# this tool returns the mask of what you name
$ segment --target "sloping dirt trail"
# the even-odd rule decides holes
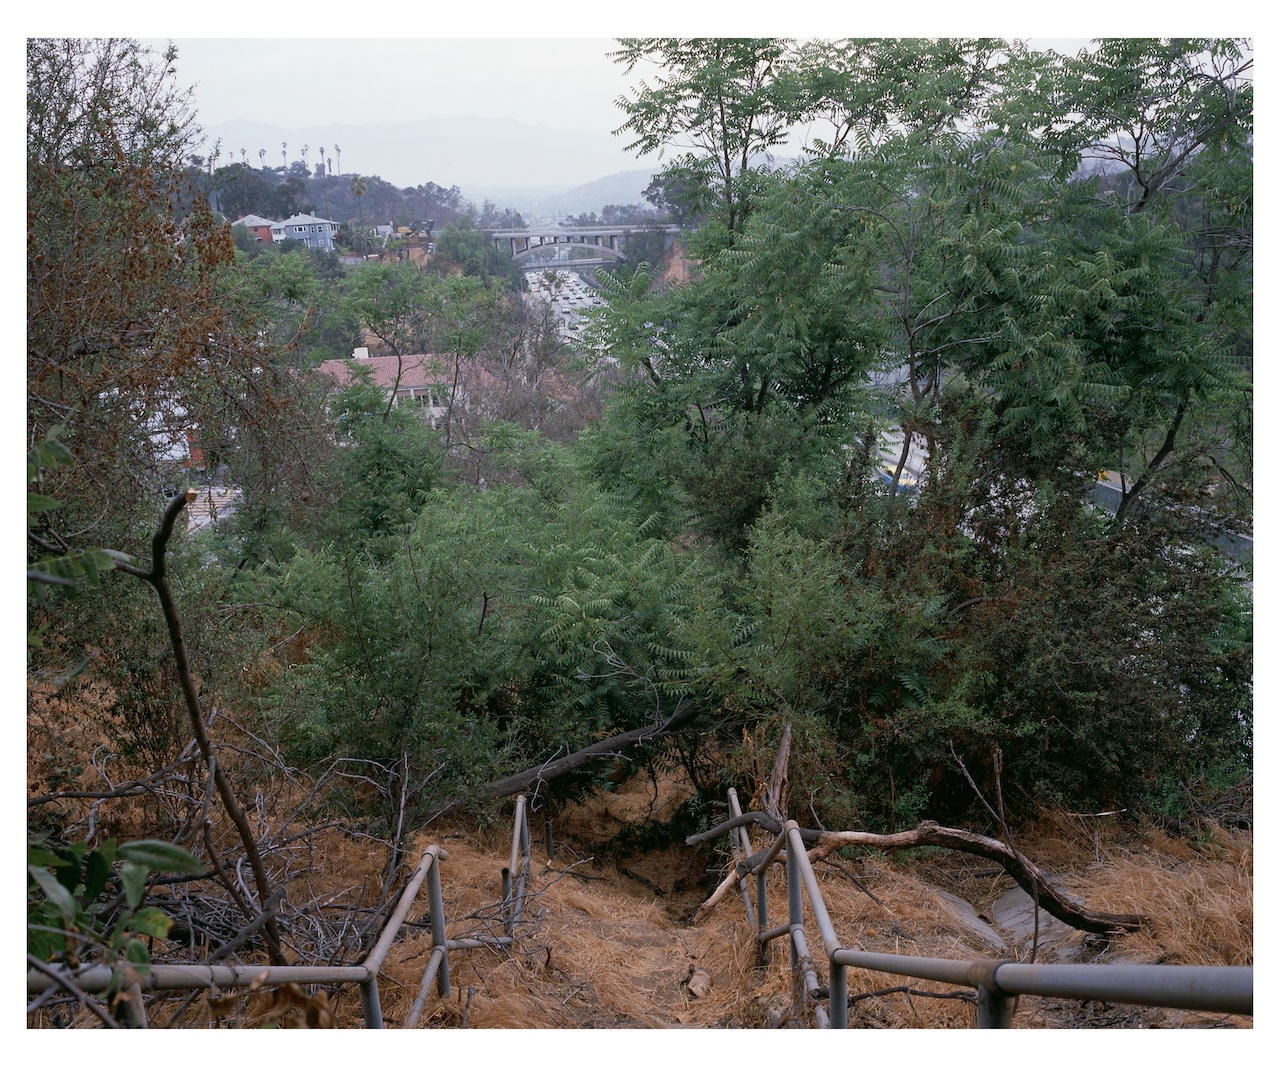
[[[761,964],[738,895],[725,900],[703,924],[691,925],[690,917],[718,881],[725,855],[678,845],[629,855],[606,852],[606,839],[686,799],[688,784],[639,779],[558,815],[554,856],[548,858],[532,815],[534,874],[518,951],[478,950],[454,955],[451,996],[430,1000],[421,1025],[458,1027],[649,1028],[765,1027],[790,1023],[789,951],[780,940]],[[1050,827],[1019,843],[1049,867],[1063,889],[1096,909],[1143,911],[1154,919],[1150,930],[1109,940],[1071,930],[1041,911],[1039,962],[1148,962],[1237,964],[1252,963],[1252,842],[1248,835],[1223,835],[1217,855],[1206,855],[1157,831],[1102,852],[1071,841]],[[824,897],[843,944],[931,957],[1028,959],[1031,903],[997,867],[973,857],[954,854],[901,862],[872,854],[818,870]],[[487,834],[459,828],[422,834],[414,848],[436,842],[450,852],[441,870],[450,937],[500,933],[496,904],[510,847],[509,828],[498,827]],[[850,1009],[851,1028],[973,1027],[974,1009],[966,999],[938,999],[920,994],[958,992],[942,985],[850,970],[849,992],[868,994]],[[1252,1019],[1114,1005],[1083,1005],[1024,998],[1014,1024],[1020,1027],[1252,1027]],[[423,916],[391,955],[381,998],[388,1027],[402,1024],[417,988],[430,943]],[[780,870],[769,878],[769,919],[775,925],[785,915],[786,897]],[[695,966],[711,973],[711,991],[699,999],[685,984]],[[338,1012],[341,1025],[360,1026],[358,1000]],[[1188,908],[1200,915],[1199,927],[1187,926]],[[818,959],[819,981],[826,983],[825,965]],[[911,983],[910,992],[882,992]]]

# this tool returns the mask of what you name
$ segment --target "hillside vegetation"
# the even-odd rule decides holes
[[[683,874],[620,878],[704,897],[718,857],[678,845],[727,818],[727,790],[759,791],[780,738],[790,737],[788,816],[807,827],[890,834],[931,821],[1025,842],[1065,819],[1045,848],[1074,892],[1149,917],[1181,905],[1164,872],[1216,852],[1231,862],[1195,871],[1232,887],[1226,913],[1188,925],[1210,957],[1239,963],[1252,953],[1244,871],[1251,869],[1253,722],[1252,564],[1216,547],[1252,527],[1252,59],[1247,41],[1121,39],[1069,57],[990,40],[621,40],[619,64],[656,63],[664,73],[619,103],[634,150],[672,149],[651,195],[685,223],[681,262],[603,272],[579,340],[565,344],[556,308],[519,298],[510,263],[483,240],[484,218],[437,185],[410,193],[342,178],[367,223],[384,191],[411,214],[435,212],[437,251],[428,262],[396,241],[348,271],[330,254],[244,248],[210,200],[209,167],[194,163],[193,114],[167,60],[130,41],[28,41],[28,965],[61,983],[32,1017],[95,1026],[138,1020],[125,969],[174,952],[286,963],[361,959],[425,842],[443,825],[479,851],[520,791],[582,857],[660,852],[674,841]],[[748,1017],[668,998],[627,1009],[597,974],[579,991],[614,1006],[567,1014],[535,1001],[493,1010],[572,1026],[621,1019],[747,1026]],[[567,830],[572,813],[645,782],[681,793],[643,826]],[[831,123],[802,161],[772,167],[768,153],[792,124]],[[394,382],[315,371],[360,346],[388,358]],[[122,968],[101,1004],[74,986],[71,968],[101,959]],[[235,510],[188,525],[199,482],[222,483]],[[1122,935],[1131,951],[1188,960],[1193,947],[1150,932]],[[1078,886],[1085,826],[1116,821]],[[728,932],[717,944],[689,934],[690,960],[748,944]],[[756,989],[739,956],[715,955],[725,981]],[[521,957],[541,977],[577,935],[567,928],[544,962]],[[1114,509],[1097,505],[1099,472],[1118,488]],[[596,885],[569,873],[547,899]],[[607,924],[616,905],[602,899],[579,909]],[[174,1026],[209,1019],[163,1005]],[[669,962],[671,940],[635,940]]]

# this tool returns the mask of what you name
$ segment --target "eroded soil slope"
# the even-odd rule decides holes
[[[433,998],[425,1025],[484,1027],[760,1027],[790,1023],[789,952],[781,941],[759,962],[740,897],[730,896],[701,924],[691,925],[692,914],[719,880],[723,854],[676,845],[639,854],[608,854],[604,841],[687,795],[687,784],[640,779],[565,812],[555,821],[556,852],[549,860],[535,829],[533,890],[525,909],[524,939],[519,952],[479,950],[457,956],[449,999]],[[1151,926],[1141,932],[1108,939],[1072,931],[1041,911],[1037,959],[1042,962],[1125,962],[1239,965],[1252,963],[1252,842],[1249,835],[1218,832],[1192,844],[1160,832],[1091,827],[1050,818],[1018,842],[1066,891],[1094,909],[1148,914]],[[1002,870],[973,856],[939,854],[896,861],[876,854],[825,865],[818,878],[841,942],[856,947],[926,956],[1028,958],[1033,934],[1030,901]],[[440,842],[450,853],[441,871],[451,937],[496,931],[495,902],[511,842],[456,828],[419,837],[417,847]],[[957,992],[941,985],[850,970],[850,994],[871,993],[911,983],[911,991],[866,996],[851,1009],[850,1025],[862,1027],[971,1027],[974,1009],[967,999],[938,999],[920,994]],[[1020,1027],[1250,1027],[1250,1018],[1100,1004],[1079,1005],[1024,997],[1015,1022]],[[405,1016],[426,958],[427,934],[409,939],[391,970],[404,991],[389,986],[382,1003],[390,1026]],[[785,918],[786,895],[780,870],[769,878],[770,925]],[[692,996],[686,983],[694,967],[710,972],[711,990],[703,997]]]

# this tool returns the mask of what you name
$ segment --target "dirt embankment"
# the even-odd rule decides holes
[[[431,996],[419,1025],[435,1027],[658,1028],[761,1027],[787,1023],[791,995],[789,950],[780,939],[761,960],[738,893],[731,894],[696,926],[691,918],[721,879],[729,857],[723,847],[690,848],[653,830],[694,792],[678,775],[655,782],[643,773],[584,803],[552,809],[532,797],[533,874],[517,948],[453,952],[451,996]],[[1171,837],[1160,829],[1060,813],[1017,833],[1017,847],[1050,875],[1061,890],[1097,911],[1142,913],[1151,920],[1140,932],[1105,938],[1067,929],[1041,911],[1037,960],[1248,966],[1253,958],[1253,847],[1250,833],[1203,827],[1196,837]],[[870,851],[818,865],[819,882],[840,941],[852,947],[925,956],[1028,959],[1032,940],[1031,903],[995,863],[959,853],[921,850],[893,857]],[[275,878],[288,881],[288,936],[323,963],[349,927],[375,921],[387,853],[385,843],[337,828],[309,832],[289,822],[311,786],[267,768],[251,808],[282,844],[269,852]],[[500,935],[501,872],[510,853],[510,824],[454,820],[412,834],[407,846],[410,869],[428,843],[446,848],[441,877],[449,937]],[[850,1026],[868,1028],[968,1028],[974,1024],[974,1005],[942,985],[850,970]],[[1252,1027],[1247,1017],[1022,998],[1015,1021],[1017,1027]],[[36,699],[28,721],[28,787],[34,793],[53,788],[101,788],[85,766],[62,770],[70,731],[69,709]],[[404,1024],[431,950],[424,894],[384,964],[380,1003],[389,1028]],[[99,811],[98,832],[125,837],[150,836],[154,821],[147,796],[118,800]],[[257,1026],[271,1011],[271,994],[241,997],[216,1027]],[[358,990],[352,985],[336,992],[331,1005],[339,1026],[363,1026]],[[768,877],[768,924],[785,919],[786,896],[781,869]],[[192,946],[155,940],[153,958],[183,963],[202,956]],[[172,903],[171,911],[219,905],[211,885]],[[175,1015],[181,997],[156,998],[147,1005],[155,1026]],[[209,1005],[199,997],[181,1017],[186,1026],[210,1026]],[[711,983],[703,996],[694,996],[687,979],[700,970]],[[243,747],[254,738],[229,724],[217,726]],[[219,849],[235,848],[229,827],[214,828]],[[84,736],[82,766],[103,738]],[[555,849],[548,857],[542,828],[551,818]],[[823,959],[816,959],[819,984],[827,983]],[[820,944],[811,918],[806,924],[814,948]],[[54,1025],[39,1012],[29,1025]],[[767,846],[767,835],[756,835],[753,848]],[[242,922],[227,904],[232,929]],[[342,948],[343,963],[360,956]],[[266,959],[247,952],[244,963]]]
[[[727,857],[678,845],[627,855],[592,847],[680,803],[689,792],[688,783],[640,778],[582,805],[572,806],[554,820],[557,843],[552,858],[535,839],[533,888],[520,952],[477,951],[456,956],[451,997],[428,1006],[426,1025],[482,1027],[763,1027],[786,1023],[791,995],[789,950],[781,939],[760,960],[738,894],[724,900],[703,924],[691,925],[692,915],[714,886]],[[1252,964],[1252,836],[1219,831],[1192,842],[1130,827],[1101,829],[1048,818],[1017,841],[1069,895],[1098,910],[1141,912],[1152,920],[1141,932],[1108,938],[1073,931],[1041,911],[1036,959],[1041,962],[1105,962],[1235,965]],[[932,957],[1029,959],[1032,937],[1031,902],[1001,869],[976,857],[952,854],[896,859],[870,854],[825,865],[818,871],[822,892],[842,944],[866,949]],[[850,1011],[850,1026],[869,1028],[967,1028],[974,1025],[974,1006],[967,996],[942,999],[926,995],[959,992],[938,984],[850,970],[849,993],[863,994]],[[423,833],[415,848],[438,840],[450,851],[441,875],[452,937],[481,932],[491,920],[510,840],[477,836],[458,827],[442,838]],[[1252,1027],[1249,1017],[1023,998],[1014,1023],[1021,1028]],[[420,948],[403,945],[403,991],[383,993],[383,1009],[392,1025],[406,1013],[426,954],[424,933]],[[768,878],[768,922],[774,926],[785,918],[786,892],[779,867]],[[711,990],[703,997],[691,995],[688,978],[696,968],[708,972]],[[820,944],[806,903],[811,944]],[[817,959],[819,982],[826,984],[824,961]]]
[[[677,236],[672,245],[665,253],[653,272],[650,284],[651,292],[686,283],[694,277],[700,262],[689,258],[685,255],[683,237]]]

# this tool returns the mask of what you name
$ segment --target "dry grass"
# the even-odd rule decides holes
[[[476,1028],[660,1028],[765,1027],[789,1011],[792,987],[787,942],[775,941],[761,967],[738,893],[726,898],[702,924],[691,926],[688,918],[720,876],[701,867],[712,855],[675,846],[620,860],[604,856],[604,845],[624,828],[671,814],[693,790],[686,779],[635,777],[612,791],[557,813],[557,855],[548,864],[538,832],[545,810],[531,816],[535,845],[532,879],[518,946],[451,953],[451,994],[442,1000],[433,989],[419,1026]],[[1104,961],[1230,965],[1253,963],[1252,835],[1209,826],[1192,842],[1109,822],[1093,825],[1058,815],[1018,832],[1017,845],[1091,908],[1149,915],[1146,929],[1109,940],[1074,934],[1058,947]],[[818,878],[839,939],[850,947],[926,956],[989,958],[992,947],[952,915],[937,893],[943,888],[984,909],[1013,884],[1000,869],[974,857],[928,850],[903,859],[870,853],[819,868]],[[369,925],[381,891],[386,845],[330,828],[270,852],[273,879],[288,879],[292,936],[321,947],[327,937],[357,963],[386,916]],[[502,932],[497,906],[511,827],[480,828],[461,820],[428,828],[407,846],[411,867],[429,843],[446,848],[441,875],[449,937],[493,937]],[[917,995],[954,989],[886,974],[849,970],[849,993],[870,994],[909,983],[913,990],[866,997],[850,1007],[850,1026],[869,1028],[971,1028],[975,1018],[971,1003]],[[28,694],[28,790],[33,794],[48,788],[46,754],[90,753],[103,742],[101,719],[60,704],[55,693]],[[1223,1020],[1184,1012],[1024,1000],[1015,1021],[1018,1027],[1130,1027],[1219,1025]],[[384,965],[379,986],[387,1026],[403,1026],[431,951],[425,888]],[[274,832],[305,795],[307,781],[247,765],[243,798],[260,832]],[[201,993],[183,1017],[188,1026],[252,1027],[269,1017],[274,997],[264,993],[239,998],[228,1019],[214,1024]],[[158,824],[153,800],[125,800],[103,808],[99,826],[122,837],[148,835]],[[364,1026],[357,987],[330,990],[331,1008],[339,1027]],[[768,877],[769,925],[781,923],[787,906],[783,872],[777,867]],[[828,982],[819,938],[806,902],[807,928],[819,984]],[[693,998],[684,983],[693,966],[712,974],[710,994]],[[175,1014],[183,997],[149,999],[153,1026]],[[102,780],[90,769],[61,788],[100,788]],[[173,962],[192,959],[192,949],[171,945]],[[215,831],[220,848],[235,843],[228,826]],[[883,904],[871,900],[848,876],[855,875]],[[369,926],[363,952],[351,934]],[[1225,1024],[1249,1028],[1251,1020],[1232,1016]],[[249,743],[223,722],[223,736]],[[246,964],[266,962],[262,955],[245,954]],[[229,767],[243,757],[225,748]]]
[[[1154,829],[1131,849],[1119,850],[1074,890],[1096,909],[1138,911],[1152,918],[1149,927],[1118,942],[1114,956],[1127,962],[1222,966],[1253,965],[1253,834],[1208,826],[1194,846]]]

